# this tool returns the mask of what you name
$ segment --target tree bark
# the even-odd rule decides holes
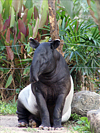
[[[89,9],[90,13],[94,20],[94,22],[98,25],[99,31],[100,29],[100,0],[95,0],[97,9],[98,19],[96,18],[92,9],[91,8],[91,0],[87,0],[87,2],[90,8]]]
[[[55,3],[56,0],[48,0],[49,10],[49,14],[50,28],[50,32],[51,38],[52,40],[59,39],[59,31],[57,23],[56,16]]]
[[[98,21],[94,14],[93,10],[91,8],[91,0],[87,0],[87,2],[90,8],[89,9],[90,13],[93,18],[95,23],[98,25]]]
[[[59,34],[59,29],[56,18],[56,13],[55,4],[56,0],[48,0],[49,14],[50,28],[50,35],[52,40],[59,39],[60,39]],[[59,41],[61,42],[59,47],[57,49],[64,57],[64,53],[62,51],[64,41],[63,40]]]
[[[97,8],[98,19],[99,31],[100,29],[100,0],[95,0]]]

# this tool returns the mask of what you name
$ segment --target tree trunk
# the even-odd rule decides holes
[[[56,0],[48,0],[49,10],[49,14],[50,28],[50,32],[51,38],[52,40],[59,39],[59,31],[57,23],[56,16],[55,3]]]
[[[94,20],[94,22],[98,25],[99,31],[100,29],[100,0],[95,0],[97,8],[98,19],[96,18],[92,9],[91,8],[91,0],[87,0],[87,2],[90,8],[89,9],[90,13]]]
[[[99,29],[100,31],[100,0],[95,0],[97,8],[98,19]]]
[[[49,15],[50,27],[50,35],[52,40],[59,39],[60,39],[59,34],[59,29],[56,18],[56,13],[55,4],[56,0],[48,0],[49,11]],[[64,56],[64,53],[62,51],[64,41],[63,40],[59,41],[61,42],[60,45],[57,50]]]

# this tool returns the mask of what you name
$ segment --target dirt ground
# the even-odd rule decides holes
[[[17,125],[17,116],[16,115],[12,116],[7,115],[5,116],[0,116],[0,133],[79,133],[75,131],[74,132],[72,126],[68,126],[68,128],[66,127],[64,127],[64,130],[54,130],[56,131],[52,130],[50,131],[38,130],[38,128],[33,128],[35,129],[31,128],[18,128]]]

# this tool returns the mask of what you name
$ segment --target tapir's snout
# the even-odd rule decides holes
[[[35,82],[39,81],[38,75],[35,73],[33,73],[33,78]]]

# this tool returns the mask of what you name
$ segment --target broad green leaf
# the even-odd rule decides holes
[[[10,24],[10,28],[13,27],[14,27],[15,18],[14,14],[14,10],[12,6],[11,8],[11,19]]]
[[[0,0],[2,4],[3,5],[5,1],[4,0]]]
[[[65,30],[61,29],[59,29],[59,32],[60,36],[66,35],[65,34]]]
[[[45,30],[49,32],[50,32],[50,29],[42,28],[39,29],[44,30]],[[45,26],[44,25],[44,27],[45,27]]]
[[[20,61],[26,61],[24,62],[32,61],[32,59],[30,58],[26,58],[28,59],[23,59]]]
[[[42,28],[44,25],[47,19],[48,9],[48,0],[42,0],[42,3],[40,11],[40,17],[41,15],[39,22],[39,28]]]
[[[0,1],[0,15],[2,12],[2,4],[1,0]]]
[[[36,38],[39,27],[39,19],[37,18],[35,26],[33,30],[33,38]]]
[[[12,4],[12,0],[9,0],[10,7]]]
[[[26,0],[25,7],[29,9],[33,7],[33,3],[32,0]]]
[[[30,38],[33,34],[32,27],[29,23],[28,25],[29,31],[29,36]]]
[[[33,7],[29,9],[27,15],[28,23],[29,23],[32,16],[33,11]]]
[[[44,42],[48,42],[50,38],[49,37],[48,35],[46,38],[45,36],[45,39],[40,41],[40,43]]]
[[[62,23],[62,29],[65,29],[65,18],[64,16]]]
[[[60,0],[61,4],[65,7],[65,9],[72,19],[73,17],[73,1],[71,0]]]
[[[10,7],[9,0],[5,0],[4,5],[3,3],[4,14],[3,12],[3,17],[4,19],[8,19],[9,15]]]
[[[23,0],[13,0],[12,2],[12,6],[13,6],[17,14],[22,8],[22,6]]]
[[[25,36],[21,31],[21,42],[25,42]]]
[[[11,83],[13,79],[12,74],[8,77],[5,87],[6,89]]]
[[[25,75],[29,73],[30,71],[30,66],[29,66],[25,68],[23,74]]]

